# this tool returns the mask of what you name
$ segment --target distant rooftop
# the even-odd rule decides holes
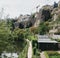
[[[57,43],[57,41],[53,40],[52,40],[46,35],[38,35],[38,43]]]

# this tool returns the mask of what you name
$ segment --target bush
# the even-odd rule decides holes
[[[60,54],[58,52],[52,51],[48,51],[46,52],[45,50],[45,54],[46,58],[56,58],[54,57],[59,58],[60,58]]]
[[[47,54],[59,54],[55,51],[47,51]]]
[[[44,53],[46,57],[47,58],[49,58],[48,53],[45,51]]]
[[[40,51],[38,49],[38,45],[37,40],[33,40],[32,43],[33,53],[33,57],[31,58],[40,58]]]
[[[42,35],[47,34],[45,33],[49,32],[49,28],[48,24],[49,26],[48,22],[44,22],[40,23],[38,30],[39,28],[39,34]]]
[[[23,50],[21,53],[20,51],[19,58],[27,58],[28,46],[29,44],[27,42],[27,44]]]
[[[36,51],[35,55],[33,54],[32,58],[40,58],[40,53],[37,48]]]
[[[30,28],[31,32],[33,32],[34,34],[38,34],[38,28],[36,27],[32,27]]]

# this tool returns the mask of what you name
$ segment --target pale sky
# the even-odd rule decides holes
[[[9,14],[11,18],[12,17],[13,18],[17,16],[17,17],[21,14],[30,14],[34,12],[36,10],[36,6],[39,5],[40,5],[40,7],[46,4],[53,4],[54,2],[54,1],[58,2],[59,0],[0,0],[0,12],[3,7],[4,9],[4,14]]]

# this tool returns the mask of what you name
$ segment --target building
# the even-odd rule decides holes
[[[60,51],[60,43],[56,41],[51,39],[49,36],[45,35],[38,35],[38,48],[42,50],[58,50],[59,49]]]
[[[1,54],[1,58],[18,58],[18,54],[16,53],[8,53],[4,52]]]

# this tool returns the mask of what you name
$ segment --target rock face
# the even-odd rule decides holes
[[[18,22],[28,21],[30,16],[31,15],[25,14],[27,15],[20,15],[18,18]]]
[[[48,5],[44,6],[38,11],[40,12],[37,12],[32,15],[23,15],[25,16],[21,15],[18,17],[18,21],[16,22],[20,22],[19,27],[22,28],[26,28],[27,27],[28,28],[33,26],[34,27],[38,27],[41,21],[46,21],[51,18],[51,16],[52,6]],[[46,16],[46,14],[47,14],[47,15]]]
[[[54,8],[58,7],[58,3],[54,2],[53,8]]]
[[[47,20],[53,19],[53,21],[55,17],[56,18],[55,21],[58,17],[59,14],[60,16],[60,0],[58,3],[54,3],[54,5],[50,6],[52,5],[46,5],[42,7],[39,11],[40,12],[37,12],[32,15],[20,15],[17,20],[17,22],[21,23],[19,25],[20,29],[21,27],[24,28],[28,28],[33,26],[34,27],[38,27],[40,23],[40,22],[45,21],[49,21]],[[17,23],[17,25],[18,25],[18,24]]]
[[[60,22],[59,24],[60,20],[60,0],[58,3],[58,7],[54,8],[53,9],[51,13],[52,15],[52,19],[53,25],[52,25],[53,27],[52,32],[50,29],[51,33],[55,34],[59,34],[59,29],[60,31],[59,27],[60,29]],[[54,22],[55,22],[55,23],[54,24]]]
[[[36,12],[35,15],[35,20],[34,27],[38,27],[40,23],[40,22],[45,21],[49,21],[47,20],[51,19],[51,13],[53,9],[53,6],[47,5],[43,6],[39,11],[40,12]]]
[[[35,21],[33,27],[38,27],[41,21],[41,14],[37,12],[35,14]]]
[[[45,5],[47,6],[43,6],[39,11],[40,12],[37,12],[32,15],[20,15],[17,20],[18,23],[20,23],[16,25],[19,25],[19,28],[28,28],[33,26],[34,27],[38,27],[40,23],[40,22],[45,21],[46,21],[51,18],[51,14],[52,8],[50,5]],[[46,14],[47,14],[47,15],[46,16]]]
[[[29,16],[26,16],[22,17],[22,15],[18,18],[17,22],[21,23],[19,24],[19,28],[28,28],[33,26],[34,27],[38,27],[40,23],[41,17],[40,13],[37,12]]]
[[[51,14],[50,10],[44,10],[43,8],[42,13],[42,17],[44,21],[49,21],[47,20],[51,19]]]
[[[58,7],[60,7],[60,0],[58,3]]]
[[[53,10],[53,6],[50,5],[46,5],[44,6],[40,9],[45,9],[45,10],[49,9],[50,11]]]
[[[20,28],[25,28],[31,25],[29,22],[30,18],[30,15],[26,14],[28,15],[21,15],[17,18],[17,22],[15,22],[15,26],[19,27]]]
[[[43,21],[49,21],[47,20],[51,19],[51,13],[53,9],[53,6],[47,5],[43,6],[39,11],[39,12],[41,15],[42,22]]]

